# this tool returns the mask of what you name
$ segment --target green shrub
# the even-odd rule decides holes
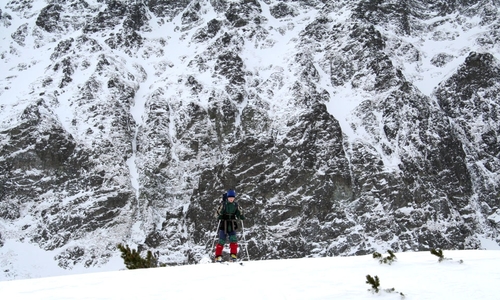
[[[453,260],[450,258],[445,258],[442,250],[440,249],[431,249],[430,251],[431,253],[439,258],[438,261],[441,262],[445,260]],[[463,263],[463,260],[459,260],[458,263]]]
[[[379,260],[379,263],[389,264],[390,266],[393,262],[397,261],[397,258],[394,253],[390,250],[387,251],[389,255],[387,257],[383,257],[380,253],[376,252],[373,253],[373,258]]]
[[[370,275],[366,275],[366,283],[370,285],[371,285],[371,289],[368,290],[371,291],[374,293],[378,293],[380,290],[380,281],[378,277],[378,276],[373,277]],[[393,288],[388,289],[382,290],[388,293],[399,293],[402,299],[406,298],[405,297],[404,293],[398,292]]]
[[[125,266],[129,269],[152,268],[166,266],[158,262],[158,254],[154,254],[148,250],[147,253],[146,258],[142,258],[139,252],[134,249],[130,249],[129,245],[118,244],[117,247],[120,250],[122,259],[124,260]]]
[[[370,275],[366,275],[366,279],[367,279],[366,283],[372,286],[370,290],[376,293],[380,292],[379,291],[380,284],[380,280],[379,280],[378,276],[373,277]]]

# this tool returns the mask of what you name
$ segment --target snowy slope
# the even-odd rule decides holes
[[[436,257],[427,252],[411,253],[396,253],[397,261],[389,265],[381,264],[368,255],[364,256],[258,261],[245,262],[244,266],[237,265],[203,264],[152,269],[130,270],[58,277],[0,282],[0,293],[3,298],[16,299],[169,299],[226,299],[230,298],[247,299],[369,299],[480,299],[489,300],[498,299],[497,284],[500,278],[496,268],[500,262],[500,251],[468,251],[445,251],[444,256],[452,259],[439,263]],[[381,291],[377,294],[368,290],[372,287],[366,283],[366,275],[379,278]],[[394,288],[395,292],[385,291]]]

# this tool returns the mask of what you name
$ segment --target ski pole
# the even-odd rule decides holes
[[[242,233],[243,239],[245,243],[245,249],[247,257],[247,260],[250,261],[249,255],[248,252],[248,243],[245,236],[244,224],[243,220],[241,220],[242,228]]]
[[[212,243],[212,247],[210,251],[214,251],[213,250],[215,246],[215,243],[217,239],[218,233],[218,228],[219,230],[221,220],[218,220],[217,226],[215,232],[215,236]]]

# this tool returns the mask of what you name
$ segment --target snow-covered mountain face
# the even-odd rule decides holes
[[[30,243],[50,252],[61,269],[101,266],[118,254],[115,245],[120,242],[159,252],[161,261],[170,264],[194,263],[211,251],[216,224],[213,214],[224,190],[235,188],[247,219],[243,225],[251,259],[364,254],[382,250],[407,251],[434,248],[463,249],[498,247],[500,218],[500,26],[499,1],[462,1],[176,0],[69,0],[9,0],[0,7],[1,68],[0,87],[0,260],[4,278],[29,277],[14,267],[11,257],[17,246]]]

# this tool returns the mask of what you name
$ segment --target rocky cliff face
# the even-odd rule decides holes
[[[397,251],[424,250],[434,247],[449,249],[485,249],[487,240],[498,246],[500,156],[499,121],[499,19],[496,4],[489,1],[414,1],[410,4],[390,1],[298,1],[258,0],[138,1],[11,1],[0,7],[2,77],[0,93],[1,116],[0,131],[0,245],[6,253],[7,243],[31,243],[51,252],[60,268],[103,266],[116,254],[115,244],[122,242],[159,252],[160,260],[169,264],[195,263],[211,252],[215,227],[214,208],[224,190],[234,187],[246,215],[245,234],[251,259],[363,254],[390,249]],[[5,279],[22,276],[11,262],[3,262]]]

